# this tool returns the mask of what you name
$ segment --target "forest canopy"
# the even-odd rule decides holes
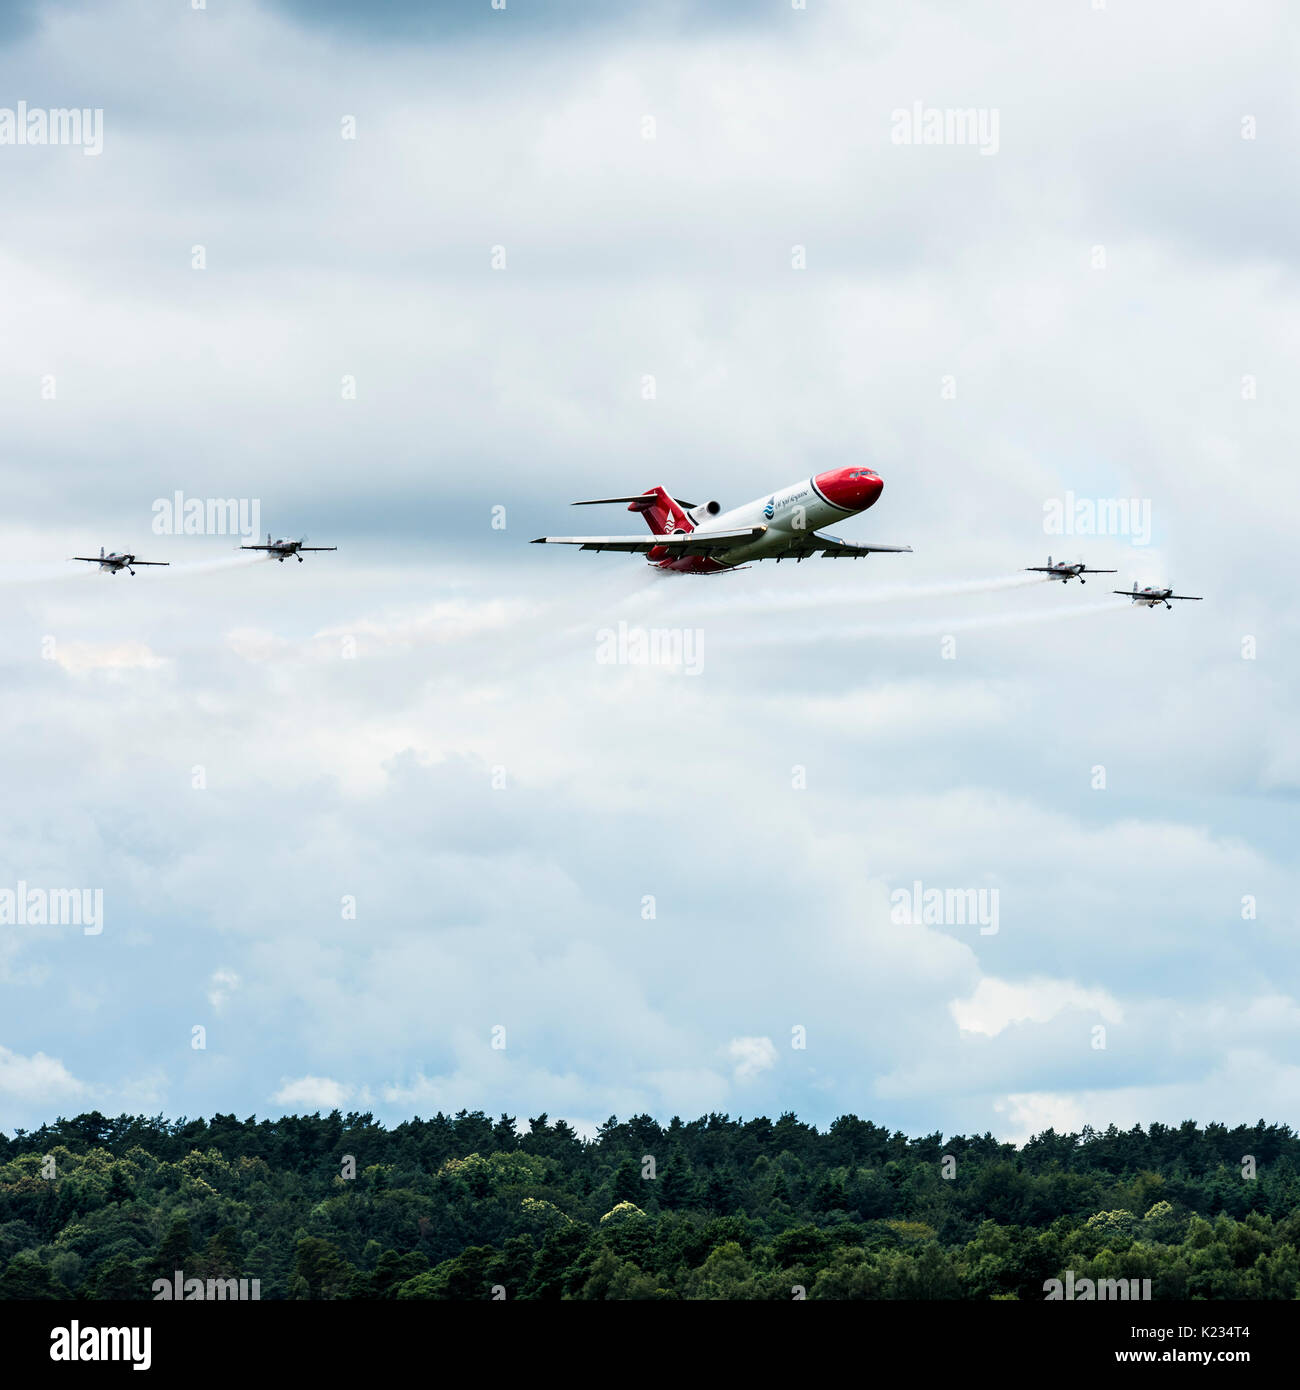
[[[526,1121],[465,1111],[383,1127],[370,1113],[197,1120],[87,1114],[0,1138],[0,1299],[151,1299],[158,1280],[255,1280],[262,1299],[1042,1299],[1048,1279],[1149,1280],[1155,1299],[1294,1299],[1300,1288],[1300,1139],[1286,1126],[1162,1125],[1061,1134],[1048,1129],[1020,1147],[985,1136],[907,1136],[847,1114],[821,1131],[791,1115],[743,1120],[717,1114],[661,1125],[647,1115],[608,1120],[590,1140],[544,1114]]]

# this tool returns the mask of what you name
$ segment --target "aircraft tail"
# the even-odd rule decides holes
[[[681,505],[661,486],[656,486],[631,503],[628,510],[643,513],[651,531],[658,535],[670,534],[677,531],[691,532],[696,528]]]
[[[657,535],[671,534],[680,531],[690,533],[696,528],[686,509],[692,504],[681,504],[660,485],[633,496],[610,497],[582,500],[571,505],[585,506],[628,503],[628,511],[643,513],[652,532]],[[710,512],[717,512],[716,504],[710,504]]]

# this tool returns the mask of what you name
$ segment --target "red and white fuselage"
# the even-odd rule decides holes
[[[608,498],[574,504],[627,503],[629,511],[643,513],[652,535],[543,537],[534,543],[569,544],[584,549],[644,553],[649,562],[663,569],[692,573],[715,573],[766,559],[802,559],[818,553],[828,557],[855,557],[878,551],[907,551],[911,547],[855,544],[818,532],[821,526],[844,520],[870,508],[880,496],[884,483],[872,469],[860,466],[827,471],[793,483],[725,512],[715,501],[700,506],[675,500],[662,486],[633,497]]]

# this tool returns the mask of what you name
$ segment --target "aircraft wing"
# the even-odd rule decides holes
[[[240,549],[269,551],[277,548],[269,545],[255,544],[240,545]]]
[[[749,528],[686,533],[671,535],[603,536],[543,537],[533,540],[534,544],[545,543],[575,545],[584,550],[602,550],[629,553],[644,553],[660,547],[678,556],[701,555],[717,549],[726,549],[760,537],[766,530],[765,525]]]
[[[131,566],[169,566],[170,562],[152,562],[135,560],[129,562]]]
[[[1025,572],[1032,572],[1055,573],[1059,572],[1054,567],[1042,566],[1040,567],[1025,567]],[[1106,572],[1114,572],[1112,571],[1103,571]]]
[[[96,563],[101,563],[108,557],[87,557],[75,556],[73,557],[69,557],[75,560]]]
[[[812,532],[792,541],[786,549],[774,557],[803,559],[819,552],[825,558],[857,558],[874,553],[910,553],[912,548],[908,546],[897,546],[849,543],[824,533]]]
[[[299,546],[298,549],[304,552],[329,551],[336,551],[337,547],[333,546],[329,547],[317,546]]]
[[[1107,573],[1114,573],[1119,572],[1115,570],[1099,569],[1095,569],[1091,567],[1085,566],[1084,569],[1086,573],[1094,574]]]
[[[1203,596],[1189,596],[1173,594],[1166,596],[1171,599],[1177,599],[1189,601],[1203,601]]]

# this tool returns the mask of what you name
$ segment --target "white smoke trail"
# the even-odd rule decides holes
[[[765,590],[754,593],[732,591],[716,599],[712,594],[701,602],[691,602],[699,594],[692,583],[693,592],[658,590],[653,586],[644,591],[650,601],[659,600],[675,609],[689,607],[690,616],[706,616],[712,613],[774,612],[795,611],[841,605],[873,605],[1012,590],[1049,582],[1045,576],[1026,572],[983,579],[946,581],[930,584],[893,584],[880,587],[848,589],[815,589],[797,592]]]
[[[236,552],[235,554],[211,560],[180,563],[174,563],[169,567],[172,574],[181,577],[198,576],[229,571],[268,563],[272,557],[260,552]]]
[[[594,602],[591,595],[557,601],[530,616],[530,624],[535,630],[525,643],[500,654],[500,663],[509,669],[526,668],[532,676],[573,652],[579,642],[591,642],[593,651],[600,627],[627,604],[636,605],[678,576],[656,569],[648,575],[642,570],[602,578]],[[488,675],[487,668],[480,668],[482,675]]]
[[[571,648],[573,639],[593,639],[603,614],[652,587],[642,572],[624,573],[603,578],[596,600],[587,592],[533,600],[517,595],[471,599],[451,595],[421,608],[378,619],[368,617],[337,621],[305,638],[280,638],[250,630],[228,634],[228,644],[250,659],[334,659],[340,638],[352,638],[362,654],[398,653],[421,647],[455,648],[455,659],[430,677],[463,680],[536,671]]]
[[[0,585],[38,585],[63,582],[74,579],[84,580],[99,573],[96,566],[42,562],[27,566],[8,565],[0,568]]]
[[[67,560],[63,562],[40,562],[27,566],[11,565],[0,567],[0,585],[43,585],[87,578],[114,578],[110,572],[101,570],[96,562]],[[249,553],[236,554],[218,559],[183,563],[170,563],[167,567],[168,577],[185,577],[226,571],[266,562],[267,557],[261,554]]]
[[[655,568],[651,570],[649,580],[644,573],[634,575],[630,585],[625,581],[614,585],[602,584],[602,599],[593,605],[588,599],[565,607],[574,609],[573,623],[559,632],[560,637],[587,633],[590,629],[591,623],[608,614],[612,609],[625,605],[633,608],[646,603],[653,603],[661,596],[670,592],[675,582],[690,582],[688,577]]]
[[[996,613],[911,623],[859,625],[844,627],[774,631],[725,637],[724,641],[740,646],[784,645],[797,642],[825,642],[874,637],[942,636],[959,631],[1016,627],[1055,622],[1107,612],[1128,612],[1125,605],[1108,601],[1100,601],[1087,605],[1028,612]]]

